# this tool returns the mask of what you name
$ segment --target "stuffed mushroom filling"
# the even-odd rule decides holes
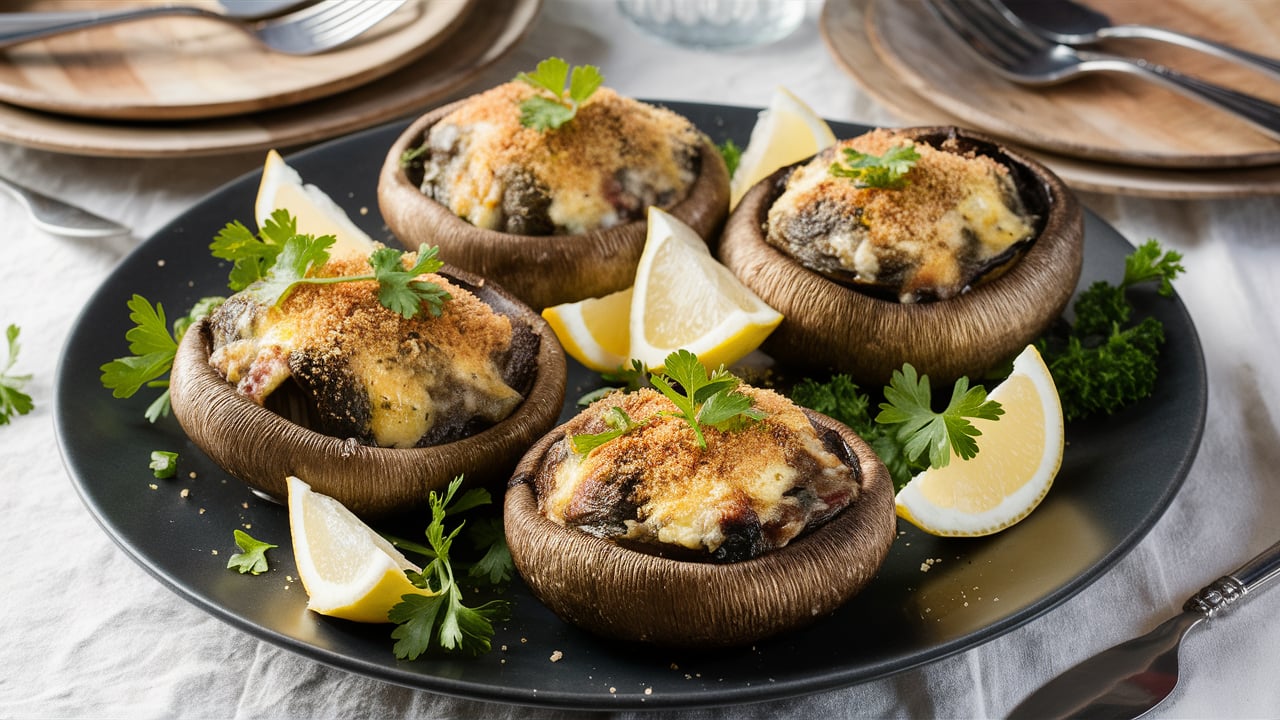
[[[945,299],[960,294],[979,281],[996,276],[1035,236],[1036,216],[1027,210],[1009,169],[991,157],[959,148],[951,138],[934,147],[887,130],[876,130],[830,147],[791,173],[783,191],[767,212],[766,240],[808,268],[838,282],[904,303]],[[848,149],[877,158],[901,147],[913,147],[919,156],[899,187],[866,186],[830,171]]]
[[[540,131],[520,125],[520,104],[537,92],[525,83],[511,82],[475,96],[431,127],[421,145],[402,159],[409,179],[425,194],[477,227],[522,235],[555,235],[578,234],[641,219],[649,204],[667,208],[684,199],[700,171],[699,152],[702,136],[689,121],[667,110],[620,96],[602,87],[578,110],[574,120],[554,130]]]
[[[322,433],[382,447],[422,447],[461,439],[499,422],[516,410],[531,380],[539,337],[529,328],[495,312],[471,292],[441,276],[429,274],[422,277],[442,285],[451,296],[439,318],[422,312],[409,320],[379,304],[377,284],[373,281],[300,286],[281,305],[268,307],[244,291],[232,297],[208,317],[212,340],[210,364],[244,396],[263,406],[274,399],[279,410]],[[324,276],[356,275],[368,271],[364,260],[330,260],[317,274]]]
[[[783,547],[804,533],[823,524],[858,498],[860,474],[850,452],[833,432],[820,436],[802,411],[783,397],[770,391],[741,386],[765,418],[746,427],[725,431],[705,427],[707,448],[697,447],[688,423],[671,415],[676,406],[660,394],[649,389],[602,398],[566,425],[566,437],[551,447],[535,479],[539,511],[552,521],[645,552],[685,560],[717,562],[739,562]],[[605,415],[617,406],[643,425],[582,455],[572,449],[571,436],[606,431]]]

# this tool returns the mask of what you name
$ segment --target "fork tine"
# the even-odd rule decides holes
[[[264,43],[276,50],[292,54],[314,54],[335,48],[360,35],[393,13],[404,4],[405,0],[323,0],[310,8],[274,21],[268,21],[258,28],[256,33]]]
[[[980,58],[1006,76],[1017,78],[1021,77],[1020,67],[1028,56],[1036,54],[1045,47],[1038,40],[1012,26],[991,6],[982,0],[925,0],[927,4],[942,21]]]

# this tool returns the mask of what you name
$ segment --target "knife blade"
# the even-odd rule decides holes
[[[1065,671],[1023,700],[1009,715],[1010,720],[1057,718],[1089,718],[1101,720],[1126,720],[1140,717],[1158,705],[1173,691],[1179,680],[1178,656],[1181,640],[1189,630],[1280,575],[1280,541],[1236,570],[1203,588],[1184,604],[1182,613],[1171,618],[1147,634],[1109,648]]]

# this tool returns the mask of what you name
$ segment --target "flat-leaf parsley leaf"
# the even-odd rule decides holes
[[[432,557],[421,573],[405,572],[416,586],[438,593],[432,596],[407,594],[389,611],[389,620],[397,625],[392,635],[396,642],[392,650],[397,658],[413,660],[429,650],[432,646],[474,654],[489,651],[493,632],[493,622],[507,617],[509,607],[506,601],[494,600],[474,608],[464,606],[462,592],[456,580],[450,558],[451,545],[466,523],[460,523],[446,534],[445,519],[447,515],[491,502],[489,492],[475,487],[454,500],[462,480],[460,476],[451,481],[443,495],[432,490],[427,498],[432,518],[425,533]]]
[[[242,552],[234,554],[228,560],[227,569],[237,569],[241,574],[250,574],[257,575],[270,570],[265,554],[267,550],[272,549],[279,546],[257,540],[239,529],[234,529],[233,534],[236,544]]]
[[[25,415],[35,408],[31,397],[23,392],[24,385],[32,378],[30,374],[19,375],[10,372],[17,360],[20,349],[18,341],[20,329],[17,325],[11,324],[6,328],[7,359],[2,371],[0,371],[0,425],[8,424],[13,415]]]
[[[559,128],[574,118],[578,109],[601,85],[604,79],[598,68],[590,65],[573,67],[571,73],[569,63],[557,56],[540,61],[532,73],[520,73],[515,78],[551,95],[537,95],[521,102],[521,125],[543,132]],[[565,84],[567,80],[569,85],[566,91]]]
[[[907,185],[906,175],[914,167],[920,156],[913,146],[894,146],[879,156],[863,153],[851,148],[843,148],[844,162],[833,162],[829,167],[829,172],[832,176],[852,179],[858,188],[901,189]]]
[[[930,467],[941,468],[949,464],[951,451],[964,460],[974,457],[979,452],[975,438],[982,433],[970,422],[970,418],[997,419],[1005,412],[998,402],[987,399],[986,390],[980,386],[970,387],[968,377],[962,377],[955,383],[949,405],[941,412],[935,412],[931,405],[931,392],[927,376],[918,376],[913,366],[905,363],[902,369],[894,371],[890,384],[884,391],[886,402],[881,404],[876,423],[898,425],[897,434],[903,445],[905,456],[914,461],[927,453]]]

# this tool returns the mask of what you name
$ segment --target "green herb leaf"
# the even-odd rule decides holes
[[[834,162],[829,167],[829,172],[832,176],[852,179],[859,188],[901,189],[907,185],[906,175],[914,167],[920,156],[913,146],[894,146],[880,156],[862,153],[850,148],[843,148],[844,163]]]
[[[955,384],[950,402],[942,413],[933,412],[931,405],[931,393],[927,376],[918,376],[911,364],[905,364],[902,369],[894,372],[890,384],[884,391],[886,402],[880,405],[881,410],[875,422],[899,426],[897,433],[908,459],[915,460],[927,454],[930,467],[939,468],[949,465],[951,451],[964,460],[977,455],[978,448],[974,438],[982,434],[968,418],[997,419],[1004,412],[999,403],[986,399],[986,390],[979,386],[970,388],[968,379],[963,377]]]
[[[723,430],[739,428],[764,416],[751,408],[749,398],[735,392],[741,381],[722,367],[709,376],[695,354],[681,348],[665,357],[665,375],[653,374],[649,382],[676,405],[679,412],[674,414],[687,421],[694,432],[699,447],[706,448],[706,443],[701,424],[706,424]],[[712,406],[705,418],[701,414],[708,405]],[[733,395],[744,398],[746,403],[733,399]],[[672,386],[672,381],[679,384],[679,391]]]
[[[576,401],[579,406],[586,406],[608,395],[618,391],[632,392],[646,385],[648,370],[642,361],[632,358],[629,366],[623,365],[616,370],[611,372],[601,373],[601,379],[613,385],[596,389],[583,395]]]
[[[0,373],[0,425],[8,424],[13,416],[26,414],[32,411],[34,405],[31,397],[22,391],[31,378],[30,374],[15,374],[10,372],[16,363],[20,349],[18,340],[21,330],[16,324],[9,324],[6,329],[7,359],[3,369]]]
[[[228,569],[235,569],[243,574],[248,573],[257,575],[269,570],[265,552],[279,546],[259,541],[240,530],[236,529],[233,533],[236,544],[242,552],[230,556],[227,566]]]
[[[318,237],[295,234],[285,241],[273,264],[263,276],[244,290],[265,305],[273,306],[284,302],[298,284],[308,280],[308,274],[328,261],[329,257],[328,249],[337,239],[330,235]],[[334,279],[323,279],[330,282]]]
[[[571,444],[574,452],[585,455],[604,444],[627,433],[644,426],[648,421],[635,423],[621,407],[615,406],[608,410],[603,420],[611,430],[593,434],[576,434],[571,437]]]
[[[158,303],[154,306],[144,297],[135,293],[126,305],[130,310],[129,318],[136,325],[125,333],[129,348],[134,355],[115,359],[101,366],[101,381],[105,387],[112,390],[115,398],[129,398],[141,388],[169,372],[177,347],[177,342],[169,332],[162,305]]]
[[[168,479],[175,476],[177,471],[177,463],[179,456],[178,452],[153,450],[150,455],[150,460],[149,467],[153,472],[154,477],[158,479]]]
[[[1157,293],[1166,296],[1173,294],[1172,280],[1184,271],[1179,252],[1163,250],[1156,239],[1149,239],[1126,257],[1124,277],[1119,285],[1096,281],[1079,294],[1073,306],[1075,324],[1061,323],[1036,343],[1053,377],[1062,403],[1064,418],[1069,421],[1099,414],[1108,414],[1150,395],[1154,390],[1158,369],[1159,350],[1164,340],[1163,325],[1150,316],[1131,326],[1132,307],[1127,291],[1135,285],[1151,282],[1157,283]]]
[[[484,579],[494,585],[510,581],[514,571],[514,565],[510,550],[507,544],[501,518],[485,518],[471,523],[470,537],[475,546],[485,554],[467,571],[471,578]]]
[[[424,304],[432,317],[438,317],[442,314],[444,302],[450,299],[450,294],[437,283],[415,280],[421,274],[434,272],[442,267],[443,263],[436,257],[438,248],[422,244],[419,248],[415,264],[406,270],[402,262],[403,252],[387,248],[380,248],[371,255],[369,261],[379,285],[379,300],[381,304],[406,318],[415,317]]]
[[[571,74],[569,62],[557,57],[551,57],[540,62],[533,73],[520,73],[515,78],[551,95],[538,95],[524,100],[520,105],[522,125],[542,132],[557,129],[574,118],[578,109],[603,83],[603,78],[598,68],[589,65],[574,67]],[[566,92],[566,81],[570,84]]]
[[[495,601],[474,608],[466,607],[450,561],[450,551],[454,540],[462,530],[464,523],[460,523],[446,533],[445,519],[450,512],[455,514],[492,502],[489,493],[481,489],[473,489],[454,499],[463,480],[460,476],[451,481],[443,494],[431,491],[428,498],[431,520],[425,533],[432,558],[421,573],[406,572],[415,585],[438,592],[436,596],[406,595],[389,611],[389,620],[397,625],[391,634],[396,641],[393,650],[397,658],[414,660],[433,647],[470,653],[489,651],[493,631],[492,622],[505,616],[507,602]],[[484,573],[493,573],[495,560],[484,565]]]
[[[732,177],[741,161],[742,149],[737,146],[732,139],[726,139],[717,149],[724,160],[730,177]]]

